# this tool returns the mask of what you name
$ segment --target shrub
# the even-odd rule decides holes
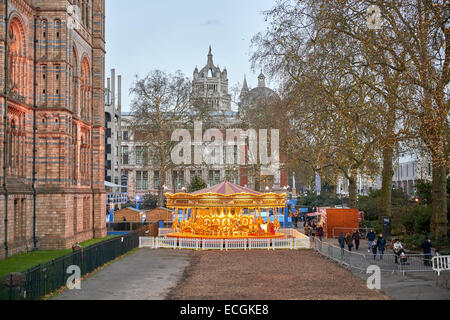
[[[412,209],[405,213],[399,216],[399,221],[404,227],[407,235],[418,234],[424,235],[429,234],[430,230],[431,212],[431,207],[423,205],[415,205]]]
[[[195,192],[196,191],[201,190],[207,187],[207,185],[205,181],[200,177],[196,175],[195,175],[191,181],[191,182],[187,188],[189,193]]]

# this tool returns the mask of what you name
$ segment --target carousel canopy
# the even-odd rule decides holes
[[[261,193],[226,181],[217,185],[191,193],[178,193],[174,194],[170,193],[166,194],[168,208],[202,208],[225,207],[256,208],[280,208],[285,206],[286,194],[268,193]]]
[[[191,193],[193,195],[212,193],[212,194],[229,195],[244,193],[250,194],[261,195],[262,193],[252,190],[226,181],[217,185],[207,188]]]

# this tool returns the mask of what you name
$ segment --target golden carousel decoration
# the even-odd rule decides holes
[[[285,208],[286,194],[268,193],[261,193],[226,181],[215,186],[191,193],[167,193],[167,208],[174,209],[173,232],[165,236],[175,238],[215,239],[284,238],[284,234],[278,232],[280,225],[276,213]],[[262,218],[262,211],[267,212],[267,222]],[[268,216],[271,209],[274,214],[272,219]],[[180,222],[179,215],[181,210],[183,217]]]

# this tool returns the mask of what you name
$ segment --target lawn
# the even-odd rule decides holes
[[[71,253],[73,249],[68,249],[64,250],[41,250],[33,252],[17,254],[7,259],[0,261],[0,278],[4,277],[12,272],[21,272],[26,270],[36,265],[44,263],[65,255]],[[80,243],[81,247],[87,247],[96,243],[107,240],[116,236],[110,236],[100,239],[93,239]]]

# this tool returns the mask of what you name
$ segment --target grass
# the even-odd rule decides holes
[[[9,258],[0,261],[0,278],[1,278],[13,272],[22,272],[34,266],[45,263],[52,260],[70,253],[72,252],[72,249],[67,249],[63,250],[40,250],[32,252],[27,253],[23,253],[14,255]],[[100,239],[93,239],[80,243],[81,247],[87,247],[94,244],[110,239],[117,236],[110,236]]]

